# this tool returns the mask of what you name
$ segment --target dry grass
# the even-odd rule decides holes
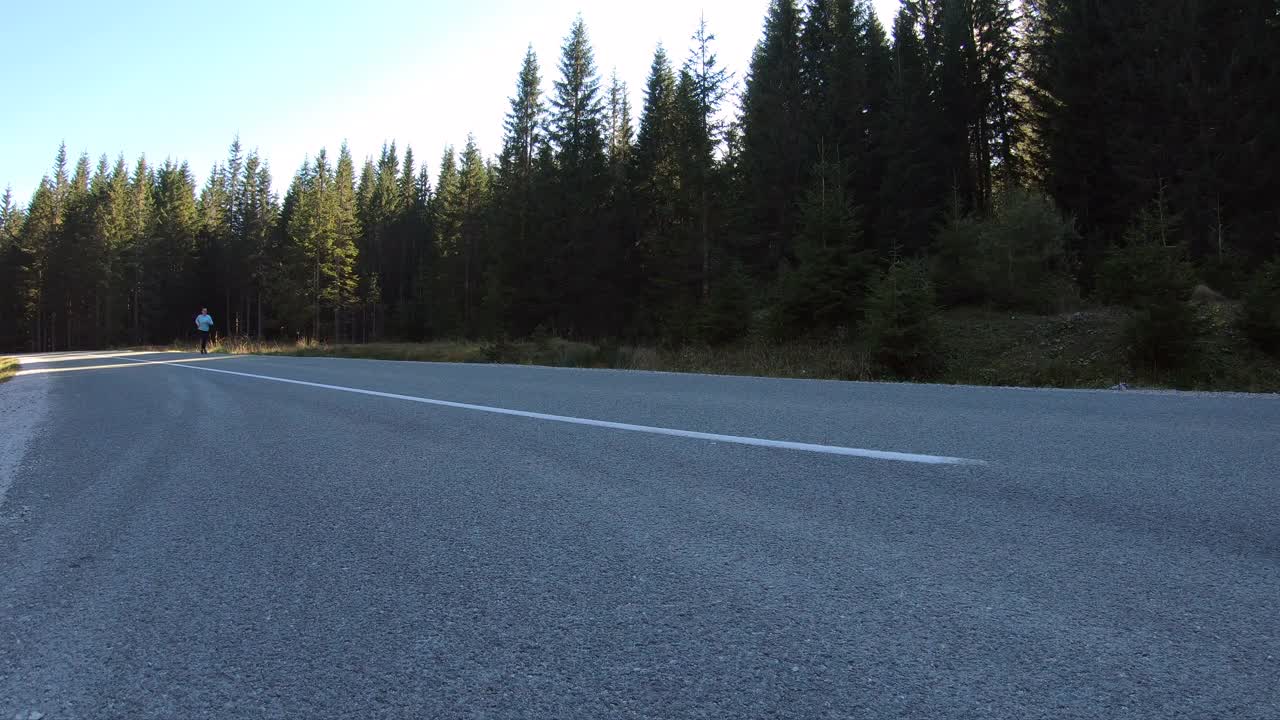
[[[0,383],[6,382],[16,375],[19,367],[18,361],[12,358],[0,357]]]
[[[1135,383],[1127,364],[1124,327],[1129,313],[1120,309],[1096,308],[1090,310],[1049,316],[965,309],[949,311],[944,315],[943,324],[947,355],[943,381],[964,384],[1048,387],[1105,388],[1122,382]]]
[[[1235,331],[1231,306],[1217,303],[1201,306],[1208,326],[1195,368],[1186,378],[1151,379],[1136,376],[1128,366],[1125,327],[1129,312],[1107,307],[1049,316],[967,309],[949,310],[942,317],[945,370],[937,381],[960,384],[1047,387],[1107,388],[1120,383],[1212,390],[1280,391],[1280,363],[1253,350]],[[780,343],[752,341],[721,348],[695,345],[676,348],[583,343],[551,338],[515,342],[441,341],[418,343],[327,344],[304,341],[289,343],[263,343],[242,339],[228,339],[215,346],[214,352],[459,363],[497,363],[586,368],[603,368],[771,377],[876,381],[896,379],[873,365],[868,350],[857,339]]]
[[[816,342],[780,344],[757,342],[724,347],[693,346],[671,349],[643,347],[623,347],[616,351],[617,361],[613,366],[627,369],[795,378],[858,380],[875,380],[877,376],[866,352],[854,346],[835,342]]]
[[[289,343],[261,342],[243,339],[227,339],[214,346],[214,353],[242,354],[286,355],[300,357],[334,357],[422,362],[531,364],[570,367],[608,367],[596,345],[555,339],[514,343],[459,340],[443,340],[420,343],[327,344],[306,340]]]
[[[875,376],[866,354],[839,343],[747,344],[724,348],[689,346],[675,349],[585,343],[556,339],[516,342],[438,341],[415,343],[326,344],[306,341],[294,343],[262,343],[246,340],[227,340],[215,347],[215,352],[234,354],[253,354],[460,363],[494,363],[585,368],[601,368],[782,377],[870,380]]]

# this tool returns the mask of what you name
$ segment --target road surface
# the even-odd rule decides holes
[[[0,388],[0,408],[19,391],[42,394],[43,407],[0,507],[0,718],[1018,718],[1280,718],[1280,397],[1022,390],[776,380],[522,367],[162,354],[92,354],[25,357],[22,375]]]

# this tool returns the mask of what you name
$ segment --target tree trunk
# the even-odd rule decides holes
[[[320,333],[320,267],[318,255],[317,257],[314,272],[314,284],[313,288],[314,292],[314,315],[313,340],[318,342]]]
[[[700,192],[700,214],[701,228],[702,262],[701,293],[704,305],[709,302],[709,263],[710,247],[708,210],[705,183],[705,177]]]

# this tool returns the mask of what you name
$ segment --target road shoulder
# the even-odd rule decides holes
[[[31,375],[14,378],[0,386],[0,509],[4,504],[6,495],[17,476],[30,445],[47,415],[49,403],[49,377],[39,375]]]

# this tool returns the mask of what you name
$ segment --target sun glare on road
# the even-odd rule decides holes
[[[194,358],[182,358],[171,360],[131,360],[126,362],[69,367],[38,368],[22,370],[15,374],[21,376],[62,373],[95,370],[144,367],[154,365],[160,365],[181,364],[233,359],[238,356],[209,356]],[[77,359],[97,359],[101,357],[123,357],[121,356],[82,356]],[[27,363],[33,362],[32,358],[28,357],[23,359]],[[134,353],[138,355],[155,353]],[[34,360],[34,362],[46,362],[43,360]],[[60,361],[68,358],[59,358]]]

